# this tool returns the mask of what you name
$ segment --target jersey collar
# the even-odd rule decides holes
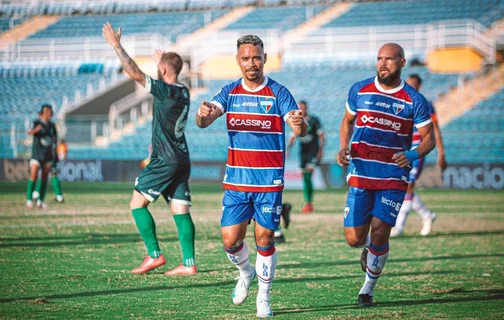
[[[248,87],[246,85],[243,78],[242,77],[241,84],[242,86],[246,91],[251,92],[257,92],[264,88],[267,84],[268,82],[268,78],[269,77],[265,76],[264,82],[258,87],[254,89],[251,89]]]
[[[397,92],[403,89],[404,85],[404,81],[402,79],[399,86],[395,88],[387,90],[382,87],[379,82],[377,76],[375,76],[374,83],[376,87],[380,92],[388,94],[392,94]]]

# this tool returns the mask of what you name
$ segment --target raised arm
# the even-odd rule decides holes
[[[346,166],[349,164],[349,160],[350,150],[348,146],[349,145],[349,141],[353,133],[354,123],[355,119],[355,115],[353,115],[347,110],[345,110],[345,114],[342,120],[340,127],[340,131],[339,135],[340,139],[340,150],[337,156],[337,161],[340,166]]]
[[[197,112],[196,117],[196,125],[201,128],[205,128],[212,124],[216,119],[222,115],[222,112],[220,108],[210,102],[203,101],[200,106],[200,107]]]
[[[303,117],[302,111],[298,110],[291,110],[288,115],[287,120],[287,122],[296,136],[304,137],[307,134],[308,130],[308,126],[306,122]]]
[[[139,68],[138,66],[125,51],[120,42],[122,31],[121,27],[119,27],[117,34],[108,21],[103,26],[102,31],[102,35],[108,43],[112,46],[121,62],[123,69],[131,78],[139,83],[144,87],[146,82],[145,75]]]

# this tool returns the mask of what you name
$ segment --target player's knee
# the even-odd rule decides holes
[[[350,247],[357,248],[362,247],[365,243],[367,239],[367,237],[359,237],[356,235],[347,235],[346,238],[347,243]]]
[[[234,237],[226,237],[224,238],[223,239],[223,243],[226,251],[229,251],[235,249],[239,247],[243,241],[242,239],[238,239]]]
[[[260,234],[256,234],[256,244],[261,247],[267,247],[273,244],[274,242],[274,231],[270,231],[272,232],[264,232]]]

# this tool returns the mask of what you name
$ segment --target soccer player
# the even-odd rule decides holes
[[[40,109],[38,119],[34,121],[32,127],[28,132],[29,135],[33,135],[32,156],[30,160],[30,175],[27,187],[27,197],[26,206],[29,210],[33,208],[33,192],[37,180],[39,169],[41,169],[41,181],[42,181],[37,202],[37,207],[43,209],[47,208],[44,202],[47,188],[47,184],[48,174],[53,164],[55,150],[55,146],[57,138],[57,132],[54,123],[50,121],[53,114],[52,106],[45,104]]]
[[[52,163],[49,174],[50,174],[50,178],[52,187],[55,193],[55,200],[59,203],[63,203],[64,199],[60,181],[57,174],[58,170],[58,165],[59,161],[65,161],[67,157],[67,146],[65,140],[61,140],[60,144],[56,148],[52,158]],[[33,193],[33,198],[38,200],[42,187],[42,179],[37,181],[36,189]]]
[[[387,43],[379,49],[376,65],[377,76],[356,83],[350,88],[347,100],[345,113],[340,128],[340,150],[337,156],[337,162],[343,166],[348,166],[347,181],[350,186],[344,212],[344,224],[347,243],[352,247],[359,248],[364,247],[361,257],[361,268],[366,271],[365,281],[358,295],[358,306],[372,306],[374,288],[381,274],[389,255],[389,238],[391,229],[395,223],[408,186],[407,178],[413,162],[428,154],[435,146],[433,126],[428,110],[428,104],[424,97],[401,79],[401,71],[406,62],[402,47],[394,43]],[[411,150],[413,125],[417,127],[422,141],[416,149]]]
[[[147,207],[161,195],[169,205],[178,230],[178,234],[184,262],[172,270],[167,271],[164,275],[192,275],[197,273],[194,250],[195,228],[189,210],[191,199],[188,180],[190,173],[190,160],[184,132],[188,113],[190,100],[189,91],[184,85],[178,82],[178,76],[182,68],[183,61],[177,53],[157,51],[154,56],[158,69],[158,80],[153,79],[143,73],[125,51],[120,43],[121,33],[120,27],[117,34],[108,21],[103,27],[102,32],[103,36],[114,49],[122,64],[123,70],[127,72],[130,77],[145,87],[145,90],[154,96],[152,128],[152,148],[151,161],[142,171],[136,181],[130,203],[130,208],[140,234],[146,246],[148,254],[141,265],[131,271],[135,274],[142,274],[164,265],[166,261],[161,252],[157,238],[155,222]]]
[[[259,287],[256,303],[258,317],[273,316],[270,305],[270,290],[276,267],[277,259],[274,243],[274,230],[278,228],[282,207],[282,191],[284,187],[284,177],[285,123],[289,125],[295,134],[301,136],[306,135],[307,125],[291,94],[286,88],[264,75],[263,68],[267,60],[262,40],[254,35],[247,35],[238,39],[236,60],[242,72],[243,78],[225,86],[216,94],[211,102],[203,101],[196,115],[196,122],[199,127],[206,128],[225,112],[228,134],[228,157],[223,186],[225,190],[222,205],[221,232],[225,250],[229,259],[239,270],[240,276],[232,295],[233,304],[241,305],[247,297],[250,286],[257,275],[259,279]],[[257,249],[256,268],[249,263],[249,249],[244,240],[248,223],[251,219],[255,220],[255,238]]]
[[[313,193],[312,174],[315,168],[320,162],[322,158],[325,139],[324,133],[322,129],[322,125],[319,119],[315,116],[308,113],[308,105],[306,101],[300,101],[298,104],[299,109],[303,112],[303,116],[308,124],[308,134],[300,139],[301,144],[300,153],[300,166],[303,176],[303,195],[305,203],[301,210],[301,213],[311,213],[314,211],[313,202]],[[293,133],[289,139],[287,150],[287,157],[297,137]]]
[[[424,165],[424,158],[420,158],[413,163],[409,176],[409,180],[407,192],[398,215],[395,227],[391,231],[391,237],[396,237],[402,235],[403,231],[409,213],[413,208],[422,218],[422,228],[420,233],[423,237],[429,234],[433,223],[437,217],[435,213],[430,210],[425,204],[419,194],[414,192],[415,183],[419,178]],[[432,120],[438,152],[437,166],[443,171],[446,169],[447,165],[445,158],[444,147],[439,125],[437,121],[435,111],[432,105],[429,102],[429,113]],[[406,81],[407,83],[419,92],[423,81],[418,74],[411,74]],[[413,135],[412,149],[416,148],[421,143],[421,138],[416,128],[414,128]]]

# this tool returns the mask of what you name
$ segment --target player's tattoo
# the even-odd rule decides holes
[[[138,66],[131,58],[126,52],[122,46],[119,46],[114,48],[120,60],[124,70],[126,72],[134,79],[136,80],[140,79],[144,77],[144,73],[140,70]]]

